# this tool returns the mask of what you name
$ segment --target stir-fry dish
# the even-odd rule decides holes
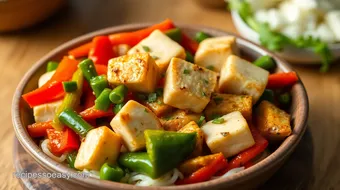
[[[51,61],[47,65],[47,72],[40,77],[38,88],[23,95],[23,98],[33,110],[35,123],[27,126],[27,131],[36,141],[47,155],[56,161],[63,163],[80,172],[85,172],[96,178],[142,186],[158,186],[191,184],[231,175],[252,166],[272,152],[270,143],[277,144],[291,134],[289,109],[292,98],[289,90],[298,80],[296,73],[273,73],[276,66],[275,61],[269,56],[263,56],[254,61],[242,59],[234,36],[213,37],[203,32],[198,32],[193,40],[168,19],[158,24],[140,30],[94,37],[92,41],[70,51],[60,60]]]

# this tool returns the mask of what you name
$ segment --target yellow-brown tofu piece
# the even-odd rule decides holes
[[[121,149],[122,141],[120,135],[115,133],[106,126],[103,126],[90,130],[86,136],[85,141],[82,142],[77,155],[75,162],[75,168],[81,170],[85,169],[92,170],[99,170],[104,163],[108,163],[114,165],[119,155]]]
[[[163,115],[171,111],[172,109],[172,107],[164,103],[163,98],[163,96],[159,96],[158,98],[157,96],[157,100],[153,102],[143,101],[144,106],[145,105],[155,113],[158,117]]]
[[[118,113],[112,120],[110,124],[112,128],[116,133],[121,135],[125,146],[130,152],[138,151],[144,149],[146,144],[144,136],[144,130],[149,129],[162,130],[161,124],[156,115],[149,109],[136,101],[131,100],[126,103]]]
[[[203,143],[204,138],[204,134],[203,133],[199,127],[196,123],[195,121],[191,121],[178,131],[179,132],[185,133],[189,133],[196,132],[197,137],[196,138],[196,145],[194,150],[192,154],[191,153],[191,157],[196,157],[202,155]]]
[[[240,111],[244,118],[248,121],[250,121],[252,117],[252,97],[247,95],[239,95],[227,94],[213,93],[212,96],[211,100],[205,109],[204,113],[208,121],[214,118],[214,116],[220,115],[225,115],[232,112],[236,111]]]
[[[257,127],[263,136],[270,140],[282,140],[284,139],[291,134],[292,130],[291,131],[290,120],[290,115],[288,114],[271,103],[267,101],[262,101],[257,109],[257,113],[256,118]]]
[[[178,58],[172,58],[169,66],[167,70],[165,78],[164,93],[164,103],[180,109],[186,109],[196,113],[201,113],[206,106],[210,102],[210,97],[215,88],[217,80],[217,74],[214,72],[199,66]]]
[[[108,65],[108,80],[111,85],[116,86],[122,84],[126,85],[129,90],[141,92],[150,93],[154,91],[158,80],[160,75],[158,67],[155,62],[153,58],[147,53],[136,53],[131,55],[126,55],[111,59]]]
[[[177,131],[179,130],[187,124],[192,121],[196,121],[197,122],[200,118],[201,114],[191,113],[187,111],[182,110],[178,110],[161,118],[161,120],[160,120],[164,129],[164,130],[171,131]]]

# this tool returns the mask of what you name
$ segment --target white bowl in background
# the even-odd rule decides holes
[[[308,64],[320,64],[321,60],[320,56],[316,55],[311,48],[304,48],[304,49],[291,46],[287,46],[280,52],[276,52],[279,56],[288,61],[293,63]],[[241,36],[249,40],[258,44],[260,44],[259,37],[258,33],[254,31],[254,30],[247,25],[238,13],[238,12],[233,10],[231,13],[233,22],[237,30]],[[335,43],[337,44],[329,44],[329,47],[332,53],[334,58],[336,59],[340,58],[340,43]]]

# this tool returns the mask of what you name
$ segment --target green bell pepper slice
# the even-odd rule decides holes
[[[123,170],[118,166],[113,166],[111,167],[108,163],[104,163],[106,164],[103,164],[100,170],[100,179],[114,181],[118,182],[123,178],[125,174]]]
[[[133,171],[147,175],[153,178],[157,177],[156,176],[154,168],[151,162],[147,153],[145,152],[131,152],[129,153],[125,153],[120,156],[118,160],[119,165],[123,166]]]

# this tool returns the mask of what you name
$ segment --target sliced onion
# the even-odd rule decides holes
[[[63,154],[59,157],[55,156],[54,154],[50,152],[48,142],[49,144],[49,139],[44,139],[46,140],[42,141],[41,145],[42,151],[54,160],[61,163],[62,162],[64,162],[67,156],[67,154]]]

